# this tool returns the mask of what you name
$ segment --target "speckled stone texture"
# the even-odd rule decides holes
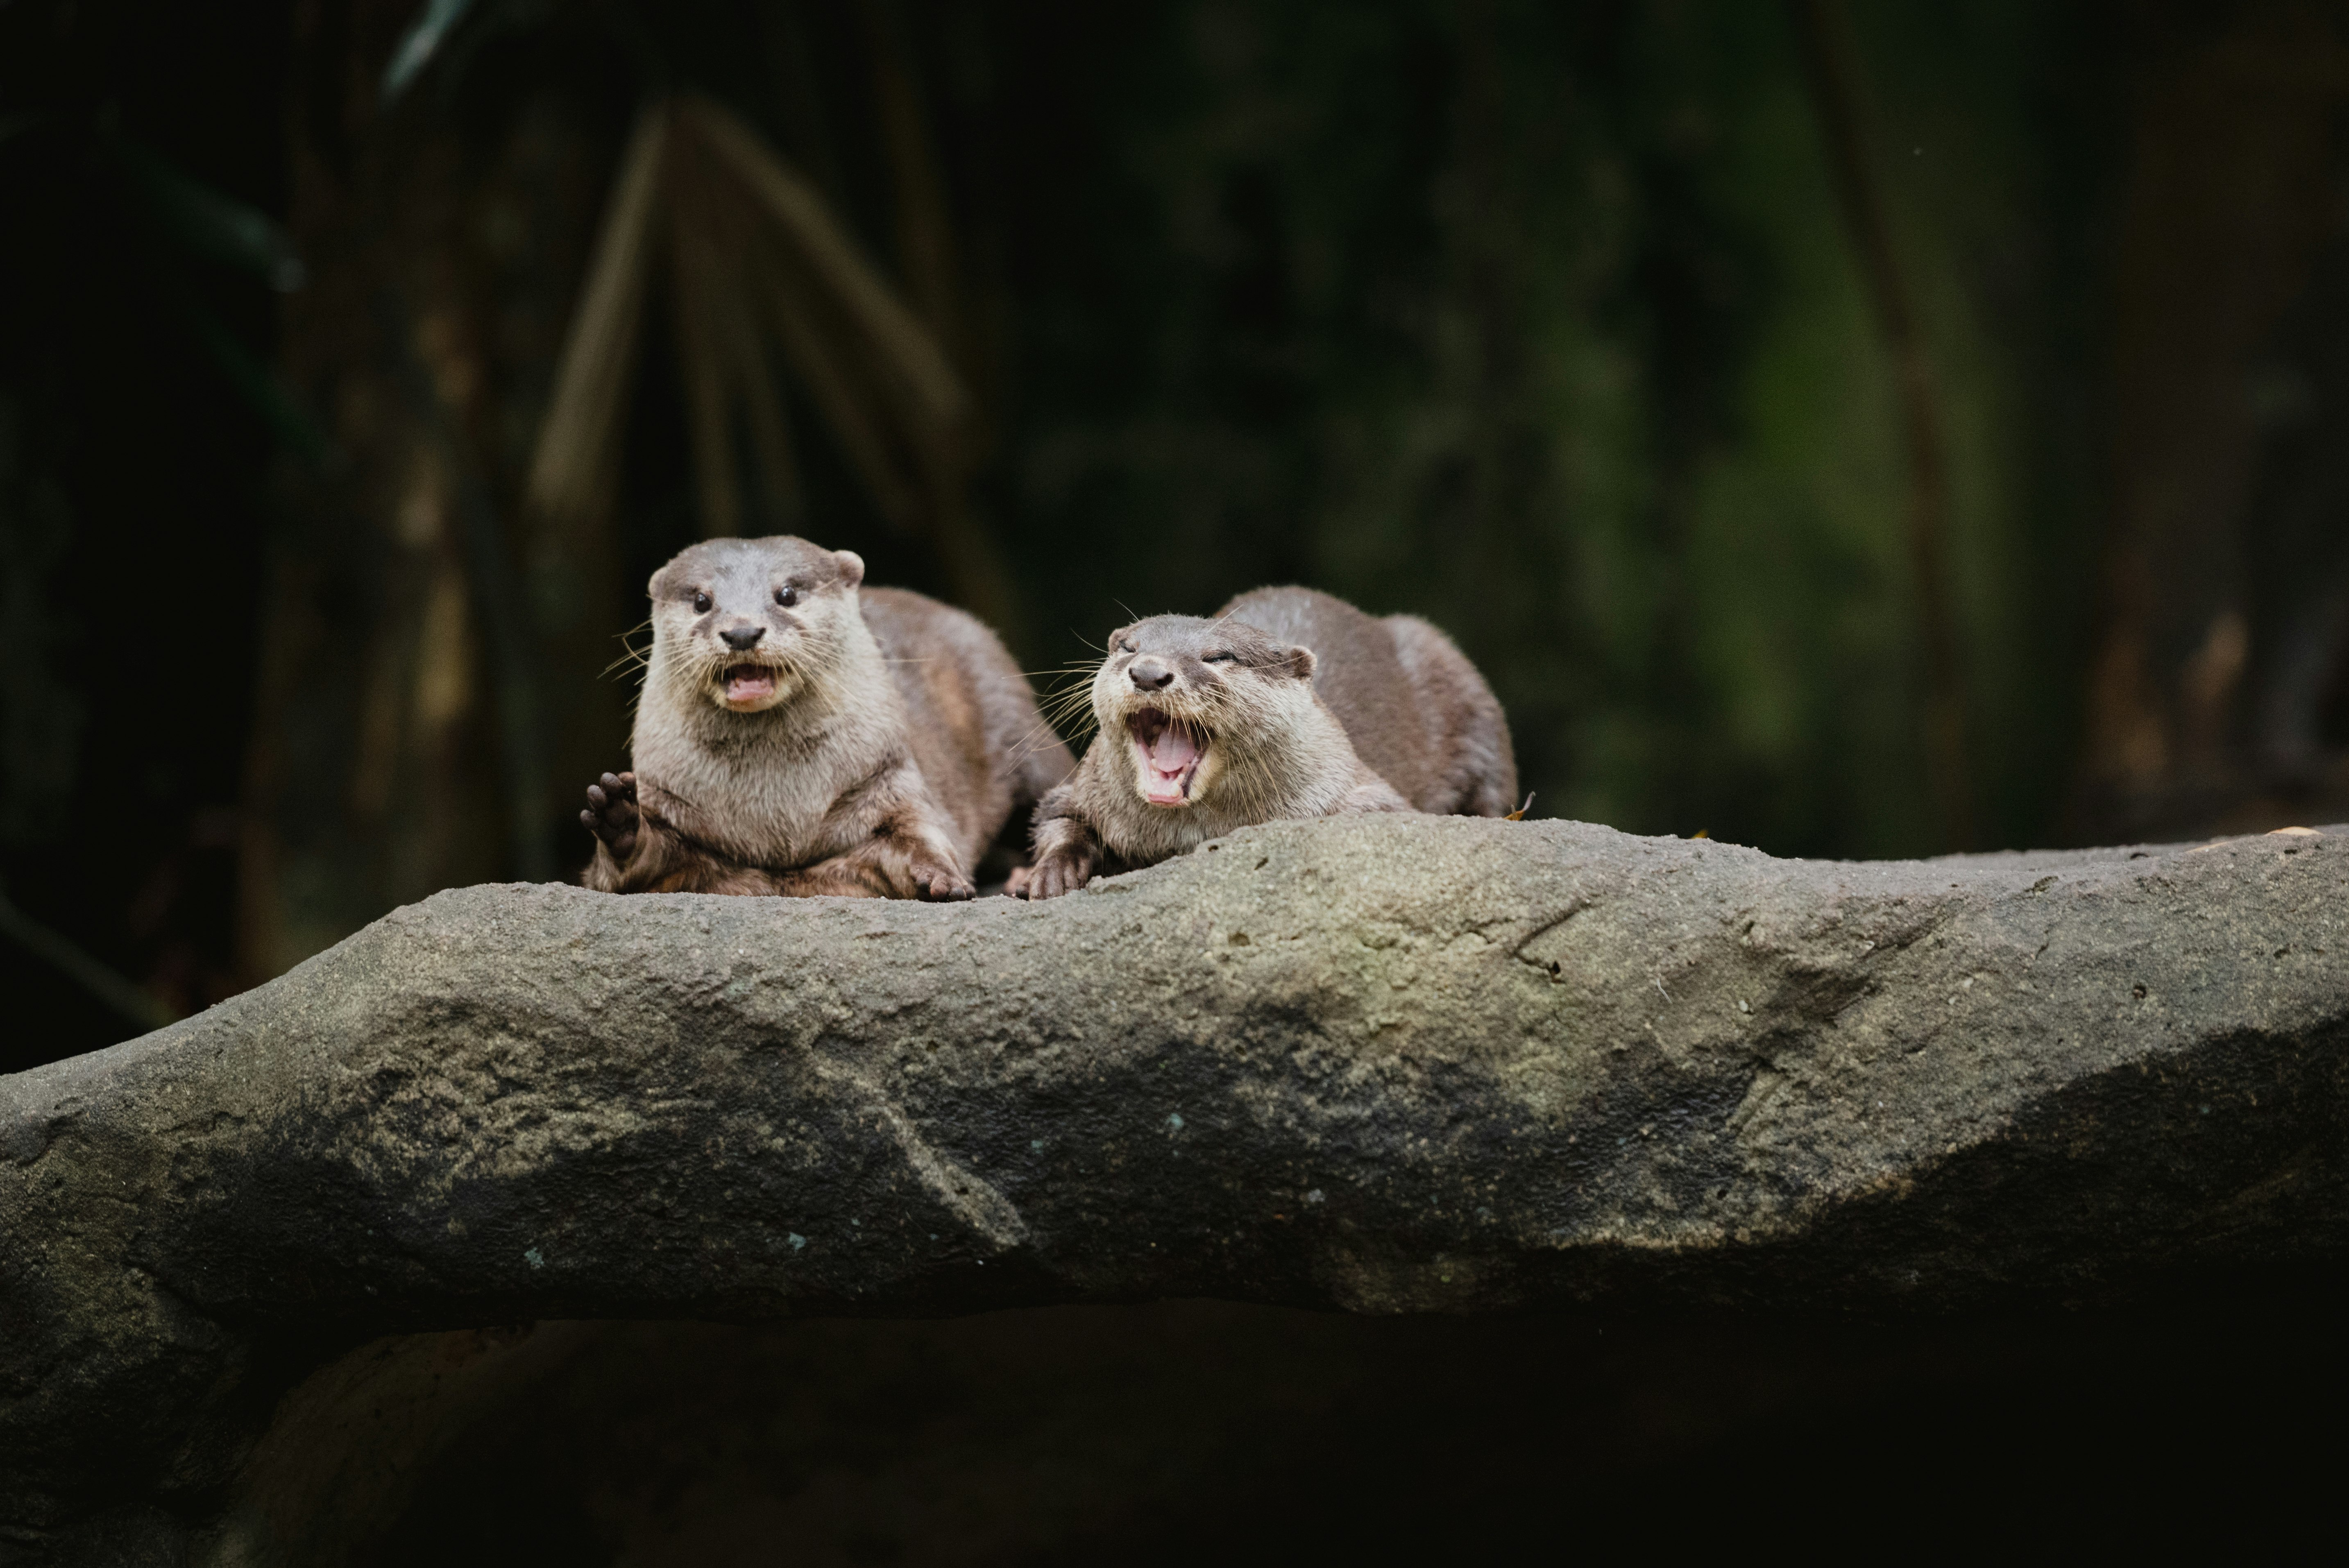
[[[1712,842],[1640,839],[1581,824],[1375,817],[1252,829],[1185,859],[1040,906],[604,896],[565,887],[474,887],[401,910],[279,980],[163,1032],[0,1081],[0,1541],[27,1561],[176,1561],[235,1480],[288,1387],[378,1336],[561,1318],[758,1320],[1197,1295],[1381,1314],[1571,1307],[1900,1314],[2123,1297],[2253,1265],[2337,1261],[2349,1235],[2349,833],[2292,831],[2209,845],[1889,863],[1795,862]]]

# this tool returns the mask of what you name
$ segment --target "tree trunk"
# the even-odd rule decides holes
[[[292,101],[293,226],[313,281],[290,301],[284,336],[286,371],[326,419],[338,450],[327,472],[296,486],[275,552],[248,779],[239,947],[253,978],[278,973],[396,905],[451,884],[554,874],[573,848],[560,833],[578,783],[620,758],[626,734],[623,688],[595,677],[619,651],[612,634],[636,620],[608,515],[531,536],[516,525],[529,453],[616,151],[616,128],[552,87],[502,95],[494,113],[453,100],[464,87],[429,77],[395,104],[378,101],[382,65],[416,7],[407,0],[307,1],[296,10]]]

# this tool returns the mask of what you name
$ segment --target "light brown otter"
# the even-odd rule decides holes
[[[1114,633],[1091,690],[1099,731],[1074,778],[1042,799],[1033,827],[1034,862],[1023,887],[1030,899],[1059,896],[1100,875],[1152,864],[1253,822],[1371,810],[1502,816],[1515,805],[1516,766],[1505,717],[1481,676],[1438,629],[1413,616],[1374,619],[1333,596],[1296,587],[1244,593],[1215,618],[1156,616]]]
[[[1052,898],[1082,886],[1094,876],[1150,865],[1255,822],[1369,810],[1408,811],[1411,804],[1358,758],[1342,724],[1313,693],[1314,654],[1237,623],[1159,615],[1119,630],[1092,685],[1092,704],[1100,728],[1073,778],[1042,798],[1033,825],[1034,861],[1023,889],[1030,899]]]
[[[650,579],[654,642],[631,738],[634,770],[591,785],[583,820],[599,841],[584,883],[600,891],[967,899],[974,894],[973,867],[1008,820],[1069,774],[1072,759],[1038,715],[1032,690],[994,634],[968,614],[907,591],[864,587],[860,557],[783,537],[703,542],[681,552]]]
[[[1233,598],[1217,614],[1316,652],[1314,690],[1340,720],[1361,758],[1423,813],[1499,817],[1516,808],[1517,780],[1512,742],[1503,708],[1478,670],[1442,631],[1420,617],[1399,614],[1376,619],[1330,593],[1294,586],[1257,589]]]

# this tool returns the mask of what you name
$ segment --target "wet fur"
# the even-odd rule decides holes
[[[862,561],[794,538],[709,541],[685,551],[652,578],[654,643],[631,741],[635,769],[591,786],[585,820],[599,841],[585,885],[603,891],[963,899],[974,892],[970,871],[1008,819],[1066,777],[1071,759],[1038,717],[1032,691],[992,632],[966,614],[905,591],[862,588]],[[723,671],[741,663],[767,664],[774,672],[780,699],[760,712],[732,711],[715,699]],[[719,641],[724,629],[765,628],[748,655]],[[787,584],[797,603],[777,605],[772,592]],[[709,612],[693,607],[696,591],[712,594]]]

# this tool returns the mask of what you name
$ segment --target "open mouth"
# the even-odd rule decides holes
[[[722,681],[725,702],[730,705],[758,702],[772,697],[776,689],[776,672],[772,667],[759,664],[742,663],[730,666],[724,671]]]
[[[1185,804],[1210,737],[1154,708],[1144,708],[1131,716],[1126,723],[1138,754],[1140,777],[1144,799],[1154,805],[1176,806]]]

